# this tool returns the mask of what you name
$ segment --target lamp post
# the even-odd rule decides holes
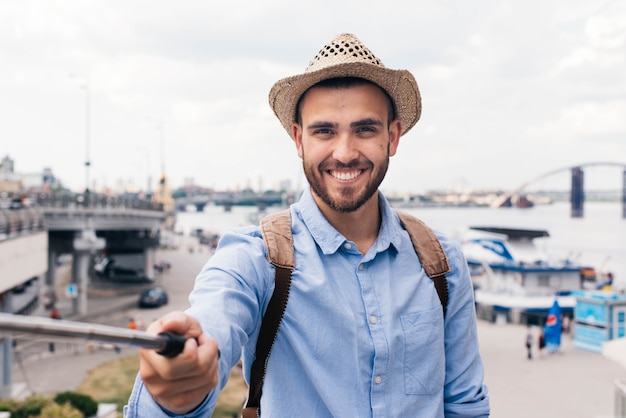
[[[89,193],[90,171],[90,167],[91,163],[90,158],[90,91],[89,84],[87,81],[82,87],[85,92],[85,164],[85,193]]]
[[[85,188],[84,190],[85,194],[89,194],[90,172],[90,168],[91,164],[90,157],[90,85],[88,77],[82,77],[76,74],[70,74],[70,78],[78,78],[82,79],[82,84],[81,82],[80,88],[84,90],[85,94],[85,159],[84,163],[85,169]]]

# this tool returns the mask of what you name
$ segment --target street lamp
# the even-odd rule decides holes
[[[91,164],[90,157],[90,87],[88,78],[83,78],[83,81],[80,86],[85,92],[85,160],[84,164],[85,168],[85,194],[89,193],[90,173],[89,173]],[[78,78],[79,76],[75,74],[70,74],[70,77],[74,78]]]

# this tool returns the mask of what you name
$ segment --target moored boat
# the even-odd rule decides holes
[[[563,314],[571,318],[577,301],[571,292],[583,288],[586,281],[583,277],[588,278],[593,268],[568,259],[552,260],[536,245],[535,240],[549,237],[548,231],[543,230],[475,226],[470,228],[470,234],[463,243],[463,250],[467,260],[474,284],[477,314],[480,318],[501,323],[511,322],[542,325],[556,299]]]

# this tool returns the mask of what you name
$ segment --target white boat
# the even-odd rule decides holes
[[[549,231],[493,227],[471,227],[467,238],[463,243],[463,250],[468,263],[474,284],[477,314],[480,318],[501,323],[511,322],[518,323],[542,324],[555,300],[557,300],[564,314],[571,317],[577,300],[570,292],[583,287],[582,270],[589,271],[590,267],[581,265],[569,259],[559,260],[550,260],[546,253],[536,245],[535,240],[549,237]]]

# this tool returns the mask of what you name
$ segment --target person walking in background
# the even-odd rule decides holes
[[[538,350],[540,358],[544,358],[545,356],[545,346],[546,348],[545,335],[543,329],[540,329],[537,342],[538,344]]]
[[[528,360],[532,360],[532,348],[534,339],[533,336],[531,325],[527,325],[526,341],[527,355]]]
[[[435,230],[439,243],[449,262],[447,302],[443,307],[432,280],[426,274],[405,228],[379,188],[401,139],[419,120],[422,100],[411,72],[387,68],[356,36],[343,33],[324,46],[303,73],[277,81],[270,91],[270,106],[293,141],[309,186],[289,209],[295,257],[288,302],[267,362],[260,406],[261,417],[488,417],[491,409],[478,344],[472,284],[467,263],[456,241]],[[190,417],[211,417],[219,392],[226,385],[229,372],[243,356],[244,377],[249,381],[262,319],[274,289],[275,268],[268,260],[266,247],[259,226],[248,226],[224,234],[217,249],[198,276],[186,311],[167,314],[147,327],[148,333],[174,332],[188,337],[183,353],[168,359],[150,350],[140,350],[140,370],[124,413],[126,418],[183,416]]]

